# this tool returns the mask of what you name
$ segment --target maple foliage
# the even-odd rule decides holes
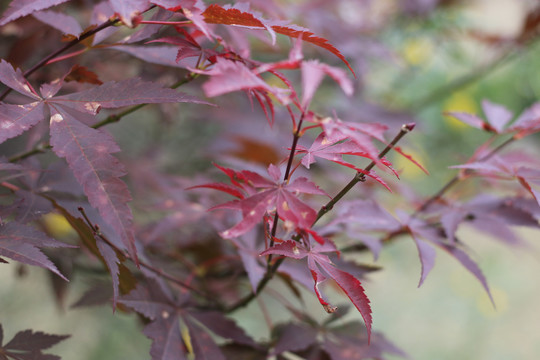
[[[370,2],[309,2],[239,1],[232,4],[198,0],[104,0],[85,10],[78,2],[66,0],[11,0],[0,17],[0,50],[9,49],[0,62],[0,262],[42,268],[50,277],[56,301],[63,308],[67,291],[80,295],[73,307],[111,305],[114,312],[125,312],[140,321],[142,334],[151,340],[149,353],[152,360],[201,359],[384,359],[389,355],[407,358],[407,354],[383,335],[370,299],[370,273],[383,269],[360,254],[370,250],[374,263],[389,243],[403,239],[418,253],[419,287],[429,279],[439,251],[453,258],[479,283],[495,307],[496,300],[468,237],[459,230],[467,226],[509,246],[527,246],[515,230],[516,226],[540,230],[540,164],[534,153],[517,148],[523,138],[540,133],[540,105],[530,99],[519,117],[508,106],[485,99],[481,104],[483,115],[449,109],[444,113],[491,137],[476,146],[469,159],[448,168],[456,174],[449,182],[419,190],[407,183],[401,159],[429,174],[413,149],[419,142],[415,125],[424,121],[413,109],[399,109],[400,96],[383,94],[377,105],[364,100],[381,95],[378,89],[366,89],[374,63],[398,68],[397,53],[390,51],[372,35],[392,30],[392,20],[350,19],[358,9],[372,15]],[[0,324],[0,359],[61,359],[42,352],[69,337],[25,329],[6,342]],[[419,18],[437,10],[439,2],[410,1],[396,7]],[[250,304],[265,320],[265,337],[251,332],[242,310]],[[522,35],[506,42],[519,48],[535,31],[534,13],[530,13]],[[306,307],[306,293],[321,304],[320,313]],[[98,274],[107,281],[90,285],[88,272]],[[432,152],[427,162],[438,170],[438,152]],[[285,313],[289,321],[273,321],[277,311]],[[44,32],[38,47],[32,35]],[[267,298],[280,307],[266,307]],[[334,294],[342,293],[343,304]]]
[[[58,343],[70,337],[69,335],[53,335],[40,332],[35,332],[31,330],[26,330],[16,333],[12,339],[8,341],[3,345],[4,339],[3,327],[0,323],[0,354],[2,358],[15,360],[22,359],[49,360],[58,360],[60,357],[53,355],[41,353]]]

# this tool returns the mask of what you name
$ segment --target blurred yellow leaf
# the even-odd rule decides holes
[[[476,102],[473,96],[468,92],[464,91],[460,91],[452,94],[445,102],[443,106],[443,112],[464,112],[474,114],[478,114],[478,107]],[[445,116],[446,123],[452,128],[459,130],[470,128],[470,126],[458,120],[451,116]]]
[[[75,232],[72,227],[66,219],[65,217],[60,214],[56,213],[49,213],[44,215],[42,219],[45,226],[48,231],[52,236],[56,238],[60,238],[75,234]]]
[[[428,62],[431,58],[433,54],[433,46],[430,40],[423,38],[414,38],[406,41],[403,48],[402,53],[405,60],[408,63],[415,66],[424,64]]]

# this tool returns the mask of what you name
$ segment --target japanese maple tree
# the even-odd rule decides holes
[[[73,306],[110,305],[113,313],[128,312],[140,320],[142,332],[152,343],[149,353],[152,360],[195,359],[286,359],[293,355],[307,359],[383,359],[388,355],[407,357],[376,325],[377,313],[372,311],[365,279],[378,267],[358,262],[349,255],[370,250],[375,260],[387,243],[409,239],[418,252],[421,286],[435,265],[436,247],[451,255],[475,278],[495,305],[488,281],[457,229],[465,223],[510,245],[523,243],[511,226],[540,227],[540,165],[537,156],[506,148],[540,131],[540,105],[533,103],[517,117],[503,105],[486,100],[481,103],[484,116],[454,110],[446,114],[490,136],[466,160],[448,170],[458,174],[431,195],[423,196],[399,181],[401,170],[391,160],[399,158],[429,174],[420,161],[397,144],[414,141],[417,119],[402,121],[387,115],[361,122],[362,115],[326,103],[320,90],[332,87],[340,91],[339,98],[352,98],[367,75],[361,61],[333,43],[338,38],[293,23],[281,2],[252,0],[232,3],[196,0],[110,0],[93,3],[64,0],[11,0],[0,18],[0,36],[10,36],[9,51],[0,58],[0,142],[3,155],[0,160],[0,262],[12,261],[45,269],[52,275],[59,305],[63,305],[62,291],[72,291],[71,281],[89,267],[107,275],[108,286],[91,286]],[[0,324],[0,359],[60,359],[43,351],[69,337],[25,329],[6,342]],[[286,323],[268,323],[268,338],[258,340],[230,316],[252,303],[270,320],[273,315],[258,298],[272,295],[292,319]],[[168,154],[165,141],[172,123],[188,119],[190,132],[183,140],[190,144],[180,153]],[[133,134],[146,134],[142,124],[119,131],[112,123],[128,124],[137,115],[156,118],[158,135],[148,145],[140,144]],[[318,15],[323,26],[340,27],[331,18],[330,2],[290,4],[290,10]],[[47,30],[47,37],[32,56],[16,52],[28,40],[20,33]],[[412,1],[401,9],[421,16],[443,4]],[[531,20],[512,44],[526,44],[540,23]],[[68,224],[72,235],[60,236],[48,225],[52,215]],[[307,291],[320,302],[324,317],[302,306]],[[454,189],[475,185],[478,180],[485,184],[475,196]],[[349,304],[335,304],[327,294],[341,290]],[[378,197],[383,192],[408,201],[385,204]],[[286,297],[271,288],[279,281],[291,291]],[[196,167],[184,168],[184,160],[195,156]],[[227,130],[243,134],[231,138]],[[358,190],[361,197],[345,197]]]

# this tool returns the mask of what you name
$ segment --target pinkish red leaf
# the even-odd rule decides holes
[[[0,27],[16,19],[33,13],[37,11],[46,9],[51,7],[65,2],[70,0],[42,0],[38,1],[32,0],[12,0],[8,9],[4,13],[0,19]]]
[[[309,106],[314,95],[322,80],[325,74],[332,77],[341,87],[345,94],[349,96],[353,94],[353,87],[352,83],[343,70],[338,68],[332,67],[326,64],[321,63],[316,60],[311,60],[309,61],[303,61],[301,66],[302,72],[302,107],[306,110]]]
[[[262,252],[261,252],[260,256],[272,255],[277,255],[289,257],[296,259],[302,259],[308,255],[307,249],[298,243],[292,240],[288,240],[281,243],[278,243]]]
[[[518,136],[521,137],[540,131],[540,103],[535,103],[530,107],[523,112],[516,120],[512,126],[508,130],[509,132],[518,131]]]
[[[338,49],[329,43],[327,39],[321,37],[315,36],[315,34],[307,29],[301,27],[296,25],[285,25],[281,26],[275,25],[271,28],[277,33],[296,38],[300,38],[304,41],[308,42],[323,48],[329,51],[335,55],[341,60],[342,60],[352,73],[355,77],[356,76],[354,71],[348,62]]]
[[[188,190],[199,188],[209,188],[225,192],[229,194],[238,198],[242,199],[244,198],[244,194],[235,188],[233,186],[221,183],[211,183],[207,184],[193,186],[185,189]]]
[[[62,13],[51,11],[46,10],[34,13],[33,12],[33,16],[42,22],[62,32],[62,34],[65,34],[77,36],[82,33],[83,30],[76,19],[68,15]]]
[[[513,115],[507,108],[501,105],[493,103],[485,99],[482,103],[482,107],[487,120],[497,133],[502,133],[504,128],[508,123],[512,119]]]
[[[368,333],[368,343],[371,336],[372,320],[370,302],[365,293],[360,281],[350,274],[340,270],[327,263],[319,262],[320,265],[330,276],[346,294],[362,316]]]
[[[448,115],[453,117],[467,124],[476,128],[489,131],[488,124],[484,122],[481,118],[473,114],[471,114],[463,112],[446,112],[445,115]]]
[[[217,24],[221,24],[246,27],[254,29],[267,29],[274,40],[275,33],[282,34],[292,38],[300,38],[304,41],[314,44],[331,52],[344,62],[354,75],[354,72],[345,58],[339,51],[324,38],[316,36],[307,29],[298,26],[280,22],[264,20],[260,15],[251,11],[246,7],[241,8],[227,7],[223,7],[216,4],[211,4],[202,14],[206,23]]]
[[[302,193],[326,195],[327,194],[305,178],[299,178],[288,184],[282,184],[278,179],[280,175],[278,168],[271,165],[268,170],[274,181],[265,178],[255,172],[247,171],[236,172],[229,169],[223,168],[234,181],[234,185],[241,189],[245,190],[251,188],[250,196],[242,199],[216,206],[212,209],[225,208],[242,210],[243,219],[237,224],[231,228],[222,232],[221,235],[225,238],[231,238],[239,236],[246,233],[261,221],[263,215],[268,211],[277,211],[280,217],[290,221],[301,228],[310,228],[316,217],[316,211],[297,198],[298,193]],[[255,192],[257,188],[262,190]]]
[[[210,76],[209,80],[203,84],[203,89],[207,97],[213,97],[222,95],[226,93],[242,90],[256,90],[268,92],[276,97],[281,103],[285,104],[289,103],[288,90],[270,86],[243,63],[236,61],[229,60],[217,57],[217,61],[211,69],[207,71],[196,71]]]

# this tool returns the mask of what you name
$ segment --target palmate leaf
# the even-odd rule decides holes
[[[132,226],[132,213],[127,204],[132,198],[127,187],[120,177],[126,174],[124,169],[117,159],[109,155],[120,150],[112,137],[102,131],[90,128],[77,120],[71,113],[60,107],[51,107],[51,117],[50,128],[53,151],[60,157],[65,158],[78,181],[82,185],[91,205],[99,210],[101,216],[115,231],[121,238],[130,255],[136,258],[135,242]]]
[[[236,172],[230,169],[226,169],[234,180],[233,184],[242,192],[249,188],[249,196],[213,207],[212,209],[225,208],[241,210],[243,218],[238,224],[227,230],[221,232],[221,236],[227,239],[240,236],[246,233],[259,223],[266,212],[277,210],[278,215],[302,228],[310,228],[316,217],[316,211],[298,198],[299,193],[315,194],[329,196],[306,178],[298,178],[288,184],[284,184],[279,180],[281,175],[280,170],[275,165],[270,165],[267,172],[272,179],[268,179],[256,173],[248,171]],[[219,188],[210,183],[210,187],[232,194],[230,188]],[[197,187],[205,187],[204,184]],[[259,188],[259,192],[253,191]]]
[[[329,43],[327,39],[316,36],[307,29],[297,26],[278,21],[271,21],[263,19],[258,13],[251,11],[246,7],[233,7],[227,6],[223,7],[216,4],[211,4],[202,14],[205,22],[211,24],[221,24],[267,30],[275,40],[275,33],[282,34],[292,38],[300,38],[304,41],[308,42],[323,48],[329,51],[335,55],[346,64],[350,71],[355,74],[348,62],[338,49]]]
[[[211,339],[210,335],[191,319],[189,317],[185,317],[184,320],[187,327],[189,331],[191,343],[193,350],[196,359],[207,360],[226,360],[224,356],[216,343]]]
[[[298,242],[292,240],[288,240],[277,244],[261,253],[261,256],[272,255],[278,255],[298,259],[307,258],[308,267],[312,275],[314,282],[314,290],[322,306],[327,312],[332,313],[337,309],[328,302],[318,286],[328,278],[333,279],[336,283],[345,293],[360,313],[364,320],[368,335],[368,343],[371,335],[372,320],[370,302],[365,293],[360,281],[350,274],[339,269],[334,266],[328,256],[323,253],[337,251],[334,245],[327,239],[325,244],[309,248]]]
[[[504,133],[504,128],[511,119],[512,119],[513,115],[507,108],[501,105],[493,103],[485,99],[482,103],[482,107],[487,120],[486,122],[476,115],[462,112],[449,112],[446,114],[456,118],[469,125],[489,132],[500,133]]]
[[[41,88],[41,97],[26,81],[19,69],[15,70],[7,61],[0,60],[0,82],[28,97],[37,100],[28,104],[18,105],[0,103],[0,143],[10,138],[20,135],[45,118],[45,105],[60,105],[74,109],[81,112],[95,114],[102,108],[116,108],[125,106],[152,103],[190,102],[204,104],[208,103],[189,95],[184,94],[173,89],[164,88],[156,83],[142,81],[138,79],[132,79],[116,82],[108,82],[90,89],[66,95],[53,97],[60,89],[63,83],[63,78],[58,79],[49,84],[44,84]],[[87,123],[95,122],[92,120]]]
[[[513,157],[511,155],[506,157],[496,156],[492,156],[487,162],[473,162],[462,165],[452,166],[451,168],[474,170],[476,175],[482,176],[487,178],[509,180],[515,180],[532,195],[540,206],[540,191],[536,190],[533,186],[540,186],[540,170],[531,167],[526,156],[520,155]]]
[[[164,311],[162,317],[161,317],[151,323],[144,328],[143,332],[148,338],[152,339],[152,343],[150,353],[152,360],[182,360],[187,358],[185,355],[186,351],[183,341],[182,335],[179,328],[179,319],[176,313],[170,314]]]
[[[30,97],[36,100],[41,100],[41,98],[37,95],[35,91],[26,80],[23,75],[22,71],[19,69],[14,69],[11,64],[1,58],[0,63],[0,81],[9,87],[23,95]]]
[[[482,106],[487,121],[485,121],[477,115],[463,112],[447,112],[446,114],[452,116],[473,127],[498,134],[509,133],[516,133],[515,137],[520,138],[540,131],[540,106],[538,102],[522,112],[512,125],[508,126],[514,115],[505,107],[499,104],[492,103],[484,99]]]
[[[27,360],[60,360],[60,357],[48,354],[44,354],[41,352],[70,337],[70,335],[53,335],[44,333],[39,331],[35,332],[31,330],[26,330],[18,332],[13,338],[4,345],[2,345],[3,339],[3,329],[0,323],[0,359]]]
[[[412,218],[407,219],[406,215],[400,213],[400,218],[402,218],[405,224],[407,232],[412,236],[417,246],[422,266],[422,272],[419,286],[422,284],[434,264],[436,254],[434,248],[430,245],[432,244],[440,248],[449,254],[461,263],[482,285],[494,306],[494,301],[485,277],[480,268],[469,256],[463,249],[459,242],[453,240],[447,241],[443,238],[439,230],[421,220]],[[453,225],[449,226],[448,224],[442,227],[453,229]],[[453,234],[448,234],[447,237],[453,237]],[[501,231],[500,226],[497,231]]]
[[[133,290],[128,294],[121,297],[120,302],[129,307],[152,321],[144,328],[143,333],[153,341],[150,350],[150,354],[153,360],[180,360],[185,359],[186,350],[179,326],[179,316],[178,305],[157,286],[152,281],[146,286],[141,283]]]
[[[42,86],[42,98],[27,84],[21,72],[2,60],[0,64],[0,81],[27,96],[40,101],[24,105],[0,104],[0,126],[6,130],[1,132],[0,142],[18,135],[32,127],[44,118],[45,103],[51,112],[50,128],[51,144],[55,153],[60,157],[65,158],[78,181],[82,186],[92,206],[99,210],[100,215],[113,229],[120,238],[133,259],[137,260],[134,243],[131,211],[127,204],[131,199],[127,186],[120,179],[125,173],[119,162],[109,154],[120,151],[112,137],[101,131],[87,126],[95,122],[95,118],[85,113],[95,115],[101,107],[112,108],[149,103],[188,102],[204,103],[204,102],[171,89],[164,88],[159,84],[133,79],[117,82],[108,82],[77,93],[54,97],[61,87],[63,79]]]
[[[353,92],[353,86],[351,81],[343,70],[338,68],[332,67],[326,64],[321,63],[316,60],[312,60],[308,61],[303,61],[301,65],[302,73],[302,107],[307,110],[316,90],[317,89],[325,74],[331,77],[339,84],[346,95],[351,96]]]
[[[159,84],[150,82],[146,82],[136,78],[117,82],[108,82],[84,91],[56,97],[47,101],[50,103],[57,103],[74,109],[81,112],[86,112],[94,114],[98,112],[101,107],[106,108],[116,108],[140,104],[159,103],[189,102],[203,104],[210,104],[193,96],[187,95],[172,89],[164,88]]]
[[[360,168],[344,160],[342,156],[347,155],[358,156],[366,158],[370,158],[370,156],[360,147],[354,142],[346,138],[338,141],[330,141],[327,136],[323,131],[315,140],[309,149],[298,144],[296,154],[304,155],[301,162],[303,166],[309,169],[311,164],[316,162],[317,157],[325,159],[358,171],[374,179],[390,191],[391,191],[388,185],[373,171],[367,172]],[[378,160],[389,169],[399,178],[392,165],[386,158],[378,159]]]
[[[197,359],[224,359],[223,354],[208,332],[201,324],[217,335],[243,345],[256,346],[255,342],[232,320],[221,313],[213,311],[191,311],[187,304],[186,297],[180,300],[175,300],[161,290],[157,284],[151,282],[146,285],[140,283],[137,288],[121,298],[120,302],[143,315],[151,321],[142,332],[152,340],[151,352],[152,360],[174,360],[191,358],[188,354],[192,349]],[[180,322],[184,323],[188,329],[181,329]]]
[[[192,69],[192,71],[210,76],[209,80],[203,84],[203,89],[207,97],[213,97],[222,95],[230,92],[242,90],[253,91],[260,91],[267,92],[277,98],[282,104],[286,104],[290,102],[289,95],[290,91],[286,89],[270,86],[260,77],[243,63],[226,59],[219,57],[213,67],[209,70],[205,71]]]
[[[37,11],[46,9],[51,7],[65,2],[70,0],[42,0],[38,1],[32,0],[12,0],[8,9],[4,13],[0,19],[0,27],[16,19],[33,13]]]
[[[46,234],[30,226],[14,222],[0,225],[0,255],[28,265],[43,267],[53,272],[62,278],[67,281],[67,279],[47,257],[38,249],[44,247],[76,247],[71,245],[60,242],[48,237]]]

